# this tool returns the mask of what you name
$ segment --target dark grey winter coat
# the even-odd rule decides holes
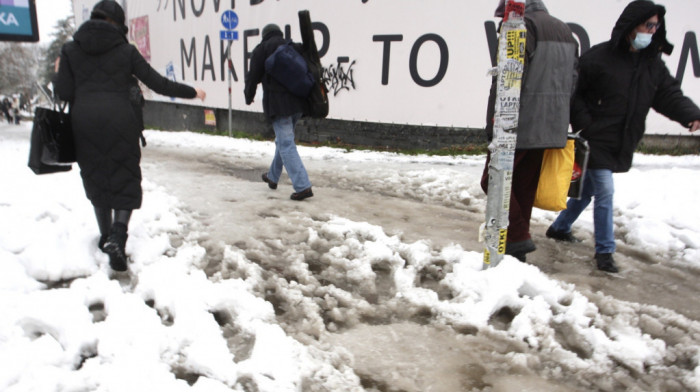
[[[303,113],[307,112],[306,101],[292,94],[283,86],[268,74],[266,73],[264,64],[266,59],[281,45],[287,42],[280,31],[271,31],[264,36],[261,43],[256,46],[251,55],[250,68],[248,74],[246,75],[244,92],[246,104],[252,103],[255,96],[258,84],[262,82],[263,90],[263,109],[268,119],[274,119],[275,117],[288,116],[298,113]]]
[[[650,1],[634,1],[627,6],[617,21],[609,41],[596,45],[583,55],[580,60],[579,80],[572,107],[572,126],[575,131],[583,130],[581,134],[588,141],[590,148],[589,169],[609,169],[615,172],[625,172],[630,169],[634,152],[645,131],[645,120],[651,108],[684,126],[695,120],[700,120],[700,109],[682,93],[679,82],[671,76],[661,57],[661,53],[671,54],[673,46],[667,42],[664,17],[665,8]],[[650,46],[639,52],[631,52],[627,37],[632,30],[656,14],[662,24],[653,37]]]
[[[74,36],[74,40],[65,44],[61,51],[59,71],[54,81],[55,92],[59,98],[71,102],[71,114],[77,159],[87,197],[95,207],[125,210],[138,209],[141,205],[142,199],[139,139],[143,124],[129,98],[130,89],[134,84],[133,75],[159,94],[184,98],[196,98],[196,89],[174,82],[160,75],[149,65],[136,48],[128,43],[125,36],[119,28],[103,20],[89,20],[82,25]]]
[[[542,0],[526,0],[525,17],[527,33],[525,66],[522,83],[516,149],[527,149],[561,148],[566,145],[570,116],[570,105],[577,77],[578,44],[568,26],[563,22],[549,14]],[[487,109],[487,121],[486,130],[489,141],[492,137],[496,98],[496,78],[493,79]]]

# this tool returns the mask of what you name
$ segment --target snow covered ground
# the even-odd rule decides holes
[[[282,180],[278,191],[270,191],[258,178],[271,159],[273,144],[180,132],[145,132],[149,145],[144,151],[144,206],[132,215],[127,250],[132,260],[128,274],[111,273],[107,257],[97,249],[97,228],[90,203],[85,199],[77,166],[70,172],[36,177],[26,166],[30,123],[19,126],[0,124],[0,390],[5,391],[455,391],[567,391],[571,390],[700,391],[700,325],[694,293],[676,293],[673,286],[695,286],[700,272],[700,209],[695,207],[699,186],[700,157],[636,156],[632,171],[616,176],[615,222],[621,254],[620,275],[599,274],[591,266],[592,214],[587,210],[573,229],[587,241],[572,250],[561,244],[543,245],[540,260],[526,265],[508,256],[498,267],[482,271],[482,253],[475,241],[486,200],[478,185],[484,157],[407,157],[394,154],[299,147],[317,196],[300,203],[288,200],[291,187]],[[674,293],[667,307],[618,297],[539,267],[550,263],[585,270],[605,287],[634,285],[659,297]],[[646,285],[656,267],[675,271],[667,286]],[[546,226],[556,214],[536,210],[533,224]],[[463,231],[453,238],[449,233],[460,231],[452,215],[466,218]],[[208,173],[187,174],[202,165],[217,167]]]

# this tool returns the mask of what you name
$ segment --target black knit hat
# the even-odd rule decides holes
[[[95,4],[91,13],[91,19],[105,19],[107,18],[113,21],[117,24],[124,34],[128,33],[128,29],[125,24],[125,13],[121,6],[115,0],[103,0]]]
[[[281,34],[281,30],[279,26],[271,23],[272,24],[268,24],[265,26],[264,27],[262,31],[262,35],[263,39],[270,33],[273,32],[280,32]]]

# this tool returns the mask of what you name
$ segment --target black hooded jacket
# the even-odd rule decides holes
[[[262,42],[255,47],[251,55],[250,68],[245,80],[245,85],[244,92],[246,104],[251,104],[256,94],[257,84],[262,83],[263,89],[263,109],[268,119],[274,119],[275,117],[288,116],[298,113],[305,113],[307,109],[305,100],[292,94],[283,86],[268,74],[265,72],[265,60],[281,45],[287,42],[284,38],[281,31],[271,31],[263,36]],[[301,48],[296,44],[297,51]]]
[[[146,61],[134,46],[128,43],[122,28],[102,20],[87,20],[74,35],[74,40],[65,44],[62,48],[58,75],[54,80],[54,89],[59,99],[71,102],[71,115],[78,163],[87,197],[95,207],[129,210],[139,208],[142,200],[139,139],[142,128],[142,122],[129,98],[130,90],[135,85],[134,76],[158,94],[193,99],[197,94],[194,88],[170,80],[157,73]]]
[[[651,108],[684,126],[695,120],[700,120],[700,109],[682,93],[679,82],[671,76],[665,64],[661,59],[661,53],[671,54],[673,46],[666,41],[665,8],[646,0],[638,0],[630,3],[619,17],[609,41],[597,45],[581,56],[578,82],[572,106],[571,123],[574,131],[582,130],[581,135],[589,142],[591,151],[589,169],[609,169],[615,172],[625,172],[630,169],[634,153],[645,131],[645,120]],[[628,37],[635,27],[657,14],[661,25],[653,36],[651,44],[639,52],[631,52]]]

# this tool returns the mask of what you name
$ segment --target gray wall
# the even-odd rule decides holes
[[[298,140],[304,142],[331,142],[385,148],[420,149],[433,150],[458,146],[485,145],[486,141],[483,129],[471,128],[453,128],[347,121],[328,119],[303,119],[297,124],[296,135]],[[147,101],[144,111],[144,122],[147,128],[170,130],[212,131],[216,130],[224,133],[228,131],[228,109],[214,109],[217,121],[217,127],[205,125],[203,107],[152,101]],[[658,151],[700,153],[700,136],[672,135],[645,135],[640,145]],[[232,111],[232,130],[254,135],[261,135],[268,138],[275,138],[272,129],[262,113],[239,111]]]

